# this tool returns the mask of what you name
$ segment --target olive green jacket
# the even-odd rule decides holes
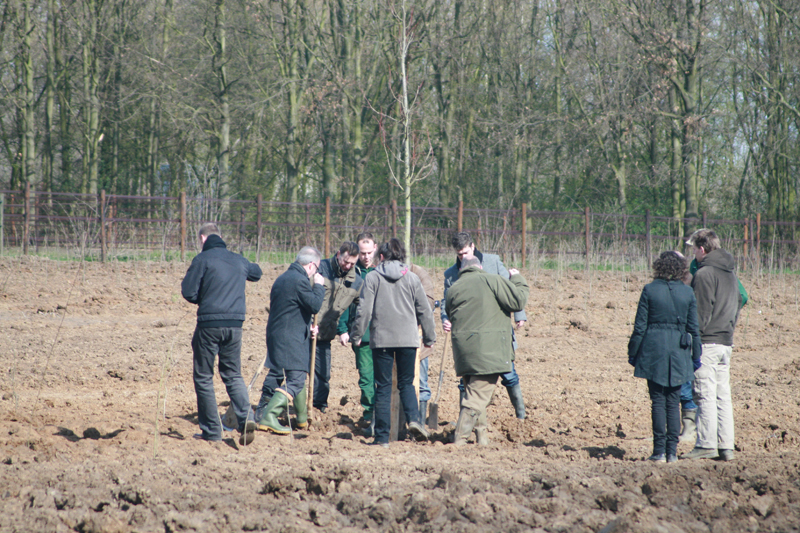
[[[446,307],[452,326],[452,343],[456,375],[485,375],[511,372],[514,355],[511,342],[512,328],[510,322],[510,314],[524,310],[529,294],[529,288],[522,275],[516,274],[507,279],[499,275],[486,273],[475,265],[460,271],[458,280],[448,290],[446,296]]]

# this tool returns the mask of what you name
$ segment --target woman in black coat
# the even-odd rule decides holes
[[[648,389],[652,404],[653,454],[648,460],[659,462],[677,462],[677,446],[680,430],[680,391],[682,384],[694,380],[694,369],[699,368],[702,347],[699,331],[695,297],[692,289],[682,282],[688,270],[685,258],[677,252],[669,251],[662,253],[653,264],[655,280],[644,287],[638,305],[633,332],[628,345],[629,363],[635,367],[634,377],[648,379]]]

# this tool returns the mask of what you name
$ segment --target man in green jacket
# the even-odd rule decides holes
[[[514,354],[511,343],[510,313],[523,311],[529,295],[529,288],[525,280],[516,269],[509,270],[510,280],[498,275],[484,273],[478,257],[462,260],[458,280],[447,290],[446,307],[452,327],[452,343],[456,375],[463,378],[465,383],[465,394],[454,435],[454,445],[464,445],[474,428],[479,445],[488,445],[488,428],[486,410],[493,394],[498,378],[503,374],[511,371]]]

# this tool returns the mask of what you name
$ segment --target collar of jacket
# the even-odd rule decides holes
[[[297,270],[303,273],[304,276],[308,277],[308,274],[304,268],[300,263],[295,261],[289,265],[289,270]]]
[[[459,272],[459,278],[465,274],[480,273],[482,273],[482,269],[481,267],[477,265],[467,267]]]
[[[226,245],[219,235],[209,235],[206,240],[203,246],[202,251],[206,251],[210,249],[219,247],[226,248]]]
[[[474,255],[483,263],[483,254],[476,248],[474,251]],[[461,260],[458,256],[457,258],[456,265],[457,266],[457,270],[460,271],[461,269]]]

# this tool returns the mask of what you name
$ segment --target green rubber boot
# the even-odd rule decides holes
[[[295,396],[293,402],[296,415],[296,424],[298,429],[305,429],[308,425],[307,393],[307,385],[304,385],[303,389]]]
[[[257,429],[264,431],[269,431],[281,435],[287,435],[291,433],[291,428],[282,426],[277,418],[283,413],[284,409],[288,409],[288,397],[281,392],[276,391],[268,404],[263,411],[262,417],[258,424]]]

